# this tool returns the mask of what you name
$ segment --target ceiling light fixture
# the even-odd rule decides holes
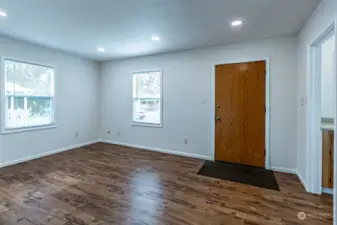
[[[231,24],[233,27],[242,25],[244,23],[240,20],[235,20],[234,22],[233,20]]]
[[[101,47],[98,47],[97,50],[97,52],[105,52],[105,48]]]
[[[6,11],[0,8],[0,17],[5,17],[6,19],[7,15]]]
[[[158,36],[152,36],[152,40],[155,41],[160,41],[160,37]]]

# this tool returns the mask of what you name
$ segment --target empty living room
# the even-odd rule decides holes
[[[337,59],[336,55],[337,35],[337,0],[53,0],[0,0],[0,225],[296,225],[337,225],[337,154],[336,141]]]

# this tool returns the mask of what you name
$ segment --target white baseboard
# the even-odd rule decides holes
[[[270,169],[277,172],[288,173],[293,174],[297,174],[296,169],[291,169],[282,167],[278,167],[272,166]]]
[[[99,142],[99,140],[93,140],[95,141],[91,141],[83,143],[70,146],[58,149],[57,149],[47,152],[31,156],[15,160],[6,162],[0,164],[0,168],[1,168],[17,164],[35,159],[51,155],[62,152],[74,149],[81,147]]]
[[[298,170],[296,173],[299,179],[307,192],[309,192],[308,189],[308,187],[305,181],[299,172]]]
[[[271,167],[270,169],[274,171],[279,172],[288,173],[297,175],[297,176],[307,192],[309,192],[307,187],[308,187],[306,183],[301,175],[298,171],[299,170],[294,169],[290,169],[282,167]]]
[[[301,175],[298,171],[299,170],[294,169],[290,169],[281,167],[271,167],[271,170],[279,172],[288,173],[297,175],[297,176],[307,192],[309,192],[308,189],[308,187],[305,181]]]
[[[298,171],[299,170],[294,169],[290,169],[281,167],[271,167],[271,170],[279,172],[288,173],[297,175],[297,176],[307,192],[308,192],[307,184],[306,183],[301,175]]]
[[[184,156],[188,157],[201,159],[206,160],[212,160],[212,157],[210,156],[206,156],[198,154],[182,152],[181,151],[177,151],[165,149],[150,147],[132,144],[120,142],[112,141],[108,140],[100,139],[100,142],[117,145],[129,147],[136,148],[144,150],[154,151],[159,152],[171,154],[175,155]]]

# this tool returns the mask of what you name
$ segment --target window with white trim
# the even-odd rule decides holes
[[[55,69],[51,67],[8,59],[4,59],[5,83],[5,100],[4,115],[5,117],[4,122],[5,126],[4,129],[17,129],[35,127],[50,125],[54,124],[54,77]]]
[[[133,124],[137,125],[152,126],[162,127],[162,70],[154,70],[152,71],[142,72],[138,72],[133,74]]]

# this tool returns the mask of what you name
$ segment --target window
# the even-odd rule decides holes
[[[54,75],[55,69],[51,67],[28,63],[7,59],[4,60],[5,82],[4,92],[5,97],[4,118],[5,129],[18,129],[50,125],[54,124],[54,109],[53,105],[54,101]]]
[[[153,126],[162,127],[162,70],[155,70],[153,71],[134,73],[133,76],[133,124],[138,125]]]

